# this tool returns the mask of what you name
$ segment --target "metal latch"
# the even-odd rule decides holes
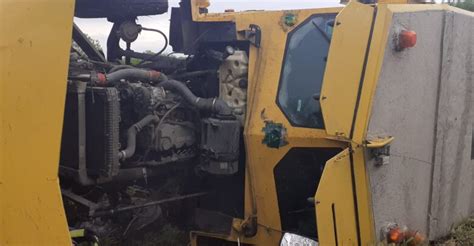
[[[370,151],[375,160],[375,164],[376,166],[380,166],[385,165],[389,163],[390,151],[390,144],[394,141],[394,137],[389,136],[389,137],[378,138],[369,140],[367,140],[367,147]]]
[[[256,47],[259,48],[260,48],[261,42],[261,28],[257,25],[253,24],[249,24],[249,29],[242,30],[237,32],[240,34],[247,40]]]

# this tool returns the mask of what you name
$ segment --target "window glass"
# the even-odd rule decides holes
[[[318,99],[320,95],[331,37],[335,14],[313,15],[289,34],[285,54],[280,81],[277,103],[293,126],[324,129],[324,124],[320,104]]]

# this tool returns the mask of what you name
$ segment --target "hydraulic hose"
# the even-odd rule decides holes
[[[158,123],[159,121],[159,117],[155,115],[148,115],[138,122],[136,123],[128,129],[127,134],[127,148],[119,152],[118,156],[120,160],[124,160],[129,158],[133,156],[135,152],[136,148],[136,135],[146,126],[151,123]]]
[[[174,92],[179,94],[190,104],[203,111],[211,112],[220,116],[232,117],[232,109],[228,106],[226,102],[220,99],[216,98],[202,98],[195,96],[192,92],[184,83],[174,80],[166,80],[159,83],[158,86],[162,86],[163,88]]]

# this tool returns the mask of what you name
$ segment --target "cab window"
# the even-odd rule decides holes
[[[288,119],[293,126],[311,128],[325,129],[319,100],[329,48],[335,14],[325,14],[312,16],[289,33],[286,48],[280,80],[277,103]]]

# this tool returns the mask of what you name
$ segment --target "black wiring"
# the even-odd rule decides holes
[[[168,46],[169,42],[167,37],[165,33],[157,29],[149,28],[142,27],[141,29],[145,31],[151,31],[156,32],[162,35],[165,41],[165,44],[161,50],[155,54],[149,57],[142,60],[137,66],[139,66],[143,64],[144,62],[152,60],[163,53],[166,49]]]

